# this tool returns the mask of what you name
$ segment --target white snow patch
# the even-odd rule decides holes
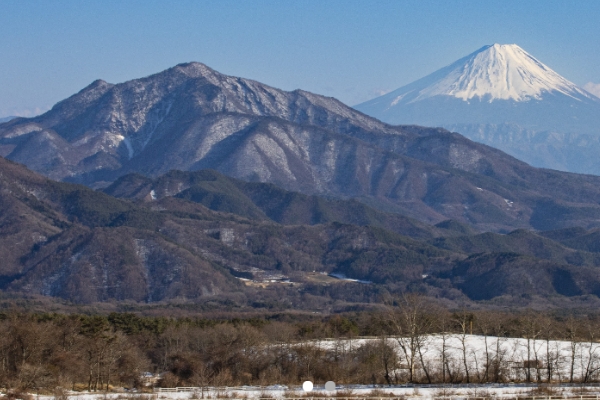
[[[107,132],[104,137],[104,141],[106,142],[109,147],[114,148],[118,147],[118,146],[125,138],[125,137],[119,134],[115,134],[113,133]]]

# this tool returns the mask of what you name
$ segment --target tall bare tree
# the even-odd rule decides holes
[[[423,297],[416,294],[406,294],[401,297],[396,299],[392,304],[388,304],[388,314],[390,322],[394,330],[395,339],[406,361],[408,373],[408,379],[411,383],[416,381],[418,364],[419,362],[428,381],[431,382],[431,376],[427,367],[423,360],[424,345],[427,340],[427,334],[431,333],[433,322],[432,316],[430,314],[430,303]]]
[[[540,338],[544,341],[544,349],[545,353],[544,358],[546,370],[546,380],[548,383],[552,382],[559,358],[559,351],[556,344],[553,340],[557,332],[556,331],[555,322],[550,318],[546,316],[541,316],[539,320],[540,324],[541,332]]]
[[[452,323],[451,316],[446,309],[438,309],[434,316],[435,324],[435,328],[441,341],[441,347],[439,348],[441,375],[441,379],[442,383],[446,383],[448,378],[452,381],[452,375],[450,371],[450,365],[449,361],[451,353],[448,344],[449,339],[452,337]]]
[[[598,321],[589,319],[584,324],[584,328],[587,342],[585,346],[586,352],[585,360],[582,354],[582,382],[587,383],[591,381],[596,373],[600,370],[600,346],[598,343],[598,338],[599,326]]]
[[[580,346],[579,329],[579,324],[577,320],[571,315],[566,321],[565,330],[565,338],[568,340],[570,349],[569,360],[570,360],[569,367],[569,382],[574,383],[575,379],[574,375],[577,356],[577,352]]]
[[[531,369],[533,365],[536,372],[536,379],[540,380],[540,361],[538,355],[537,341],[542,333],[543,329],[543,325],[540,319],[539,313],[530,310],[521,317],[521,336],[526,339],[526,356],[527,358],[524,363],[524,366],[526,374],[526,381],[531,382]]]
[[[467,383],[471,383],[470,374],[470,370],[468,352],[467,339],[469,334],[472,333],[472,326],[474,318],[473,314],[464,310],[455,313],[453,319],[459,330],[458,338],[459,338],[461,345],[461,352],[466,382]]]

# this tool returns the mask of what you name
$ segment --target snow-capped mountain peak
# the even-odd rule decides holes
[[[535,166],[579,172],[600,174],[597,157],[600,146],[600,99],[561,76],[515,44],[505,45],[495,44],[486,46],[425,77],[384,95],[355,106],[359,111],[391,124],[413,124],[425,126],[439,126],[461,133],[469,138],[498,148]]]
[[[408,104],[439,96],[448,96],[465,101],[476,100],[491,102],[495,100],[510,100],[519,102],[531,100],[541,100],[544,93],[559,93],[577,99],[594,97],[560,75],[515,44],[495,44],[485,46],[471,54],[415,82],[374,100],[378,104],[386,104],[389,109],[402,104]]]
[[[443,69],[445,74],[426,87],[422,88],[414,101],[438,95],[449,95],[466,101],[475,98],[491,101],[499,99],[503,100],[526,101],[532,99],[540,99],[543,92],[557,91],[566,95],[574,97],[578,95],[588,95],[571,82],[561,76],[529,54],[516,44],[494,44],[482,48],[468,56]]]
[[[527,127],[546,130],[562,128],[566,131],[597,132],[600,99],[584,90],[560,75],[515,44],[505,45],[495,44],[486,46],[427,76],[384,95],[355,106],[361,112],[391,124],[416,124],[434,126],[444,126],[449,123],[517,123]]]

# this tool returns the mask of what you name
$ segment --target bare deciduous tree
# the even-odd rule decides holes
[[[467,339],[468,335],[472,332],[472,326],[474,317],[472,313],[463,310],[454,314],[454,321],[457,325],[459,329],[459,333],[458,335],[461,345],[461,352],[466,382],[467,383],[471,383],[470,374],[470,370],[468,357],[468,353]]]
[[[416,382],[418,361],[425,374],[427,381],[431,382],[431,376],[423,360],[424,345],[427,340],[427,334],[431,332],[433,321],[429,312],[430,310],[429,303],[424,297],[414,294],[407,294],[396,300],[394,305],[388,304],[388,316],[394,330],[395,339],[405,359],[409,373],[408,378],[409,382]]]

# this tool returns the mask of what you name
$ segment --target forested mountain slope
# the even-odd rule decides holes
[[[600,294],[600,281],[598,273],[598,248],[569,243],[569,231],[539,233],[516,231],[508,235],[472,233],[469,228],[449,220],[435,227],[398,217],[397,234],[381,214],[350,201],[329,200],[285,191],[267,184],[248,183],[225,177],[213,171],[173,172],[153,180],[133,175],[122,179],[107,190],[134,198],[140,194],[139,200],[122,200],[81,185],[52,181],[0,157],[0,246],[3,262],[0,269],[0,288],[11,293],[55,296],[79,303],[124,300],[142,302],[190,301],[253,307],[327,309],[380,301],[383,294],[415,291],[451,301],[512,300],[571,297],[585,301],[585,296]],[[269,195],[286,212],[271,217],[253,202],[252,197]],[[317,204],[322,220],[301,221],[306,211]],[[571,233],[573,237],[593,237],[597,232],[579,229]],[[350,282],[343,277],[361,280],[369,283]],[[350,221],[353,213],[362,221]],[[179,188],[169,194],[168,187]]]

